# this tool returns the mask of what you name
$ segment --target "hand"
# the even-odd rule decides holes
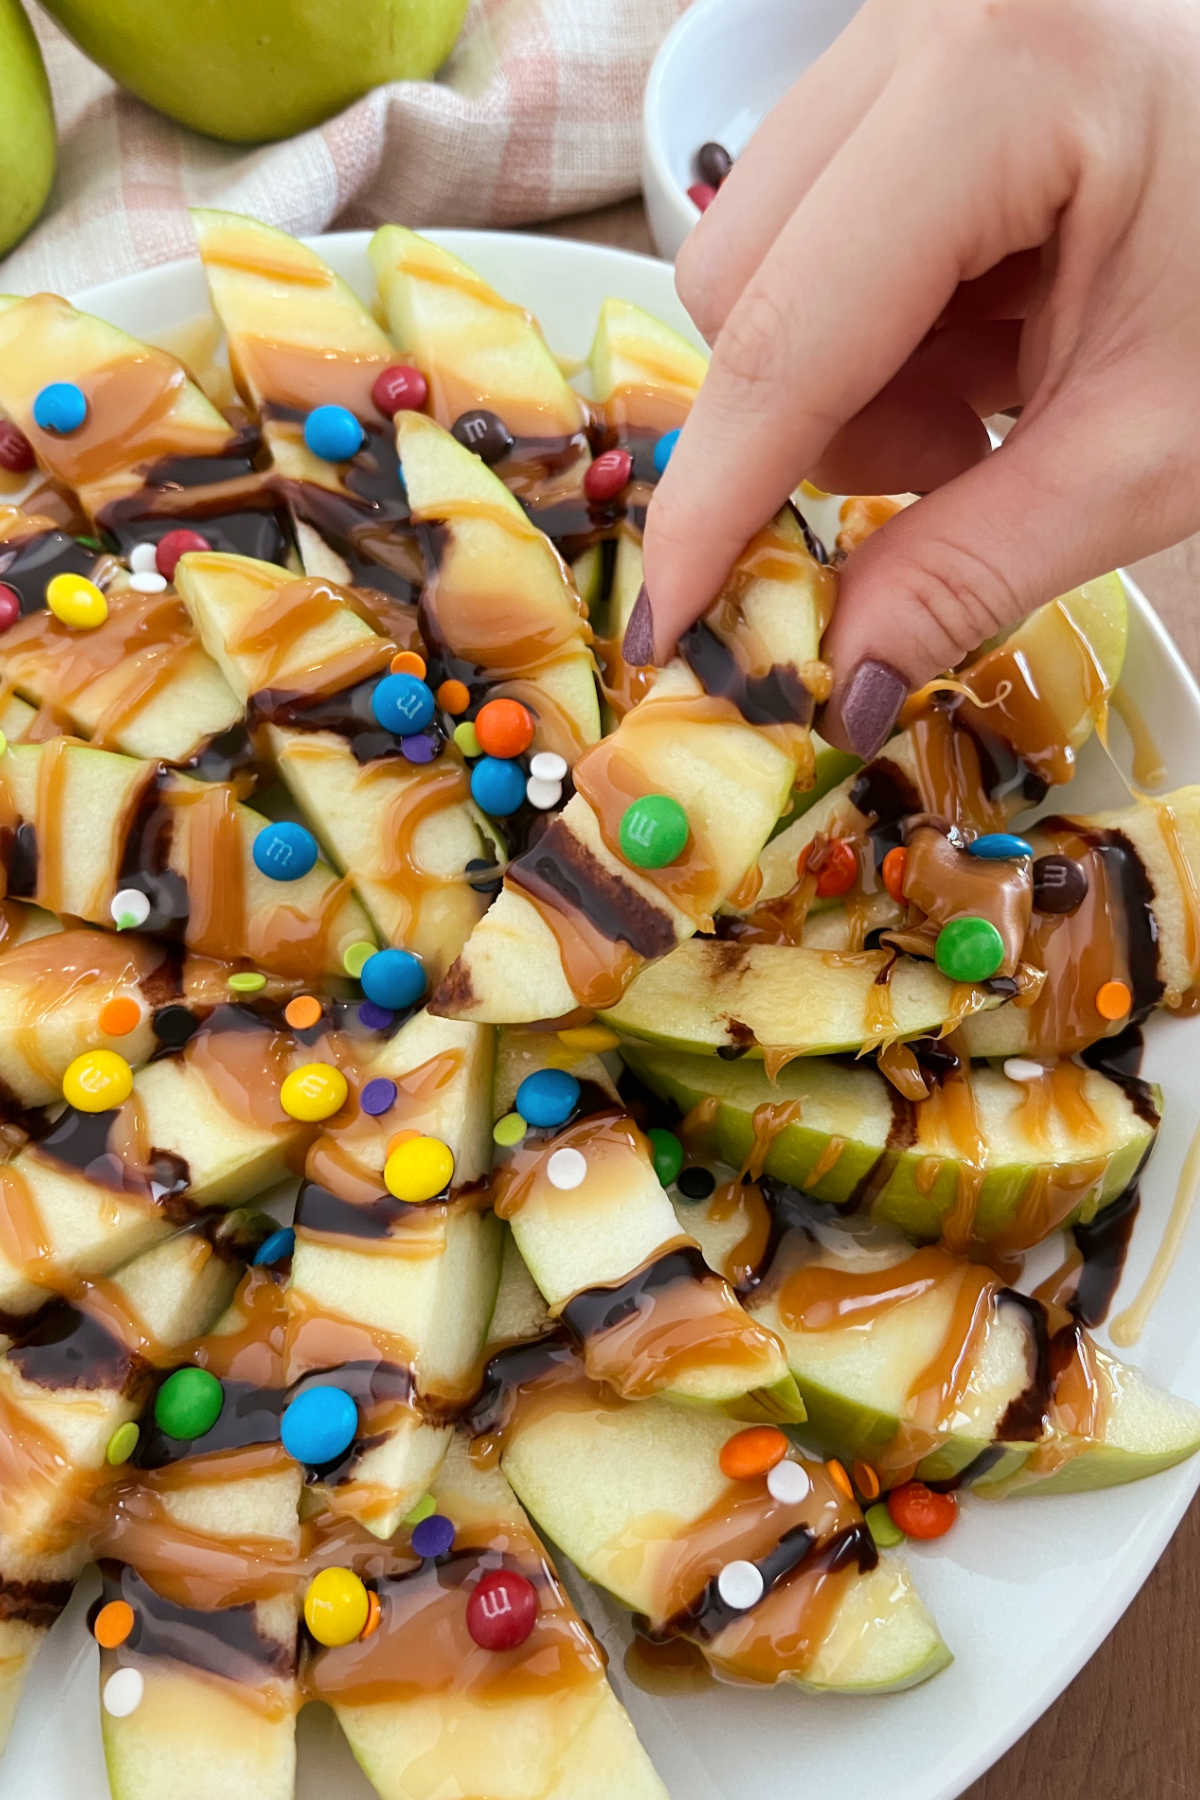
[[[868,0],[844,34],[767,118],[679,257],[680,297],[715,350],[710,373],[649,510],[644,540],[647,605],[639,627],[660,660],[716,594],[738,553],[805,475],[835,491],[924,493],[849,557],[825,647],[836,681],[822,728],[833,741],[869,757],[884,742],[906,693],[1054,594],[1200,528],[1200,5],[1187,0],[955,0]],[[1020,404],[1023,413],[1001,449],[990,455],[981,416]]]

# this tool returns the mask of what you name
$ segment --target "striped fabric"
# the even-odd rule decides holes
[[[0,263],[0,291],[78,290],[129,271],[194,254],[185,207],[198,203],[246,211],[293,232],[369,226],[391,218],[410,224],[511,225],[587,209],[628,195],[637,188],[640,99],[652,53],[687,0],[473,0],[463,36],[440,82],[396,83],[376,90],[328,122],[287,142],[247,148],[202,139],[123,93],[40,13],[30,8],[45,54],[58,116],[61,170],[48,210],[31,235]]]

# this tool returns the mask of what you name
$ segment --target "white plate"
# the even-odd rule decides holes
[[[585,1604],[611,1653],[613,1677],[676,1800],[793,1800],[802,1791],[862,1800],[951,1800],[1027,1729],[1093,1653],[1148,1576],[1200,1481],[1198,1462],[1138,1484],[1091,1496],[968,1503],[955,1533],[939,1544],[910,1551],[920,1585],[957,1657],[950,1669],[913,1693],[868,1700],[814,1699],[790,1693],[712,1690],[667,1701],[630,1688],[621,1676],[624,1625],[590,1594]],[[601,300],[617,293],[683,326],[668,266],[614,250],[520,235],[432,233],[475,265],[492,284],[537,311],[559,353],[584,355]],[[107,1800],[97,1718],[95,1655],[85,1635],[82,1595],[49,1641],[31,1680],[0,1780],[5,1800]],[[1200,1018],[1152,1027],[1147,1072],[1166,1089],[1165,1124],[1144,1188],[1144,1203],[1121,1296],[1135,1291],[1171,1205],[1178,1169],[1195,1120]],[[1144,598],[1133,589],[1127,687],[1159,734],[1172,787],[1200,777],[1200,693]],[[1200,1263],[1200,1213],[1137,1356],[1152,1378],[1200,1402],[1200,1322],[1190,1271]],[[139,336],[162,335],[207,309],[199,264],[177,264],[94,289],[79,302]],[[371,1800],[371,1791],[338,1741],[331,1716],[314,1706],[303,1717],[299,1800]],[[1095,744],[1068,799],[1071,811],[1122,803],[1122,788]],[[363,233],[316,240],[324,255],[364,296],[372,293]],[[1127,748],[1119,725],[1113,728],[1118,756]]]

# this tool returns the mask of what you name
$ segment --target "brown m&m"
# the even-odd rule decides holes
[[[1089,885],[1087,872],[1081,863],[1064,855],[1052,854],[1038,858],[1033,865],[1033,904],[1035,909],[1043,914],[1060,915],[1074,912],[1087,896]]]
[[[487,464],[494,464],[506,456],[513,446],[513,437],[504,422],[494,412],[481,408],[465,412],[456,419],[451,429],[456,440],[466,448],[477,454]]]

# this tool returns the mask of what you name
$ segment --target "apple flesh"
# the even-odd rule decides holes
[[[49,85],[38,43],[19,0],[0,0],[0,256],[8,252],[27,232],[43,209],[53,181],[57,158],[55,124]]]

